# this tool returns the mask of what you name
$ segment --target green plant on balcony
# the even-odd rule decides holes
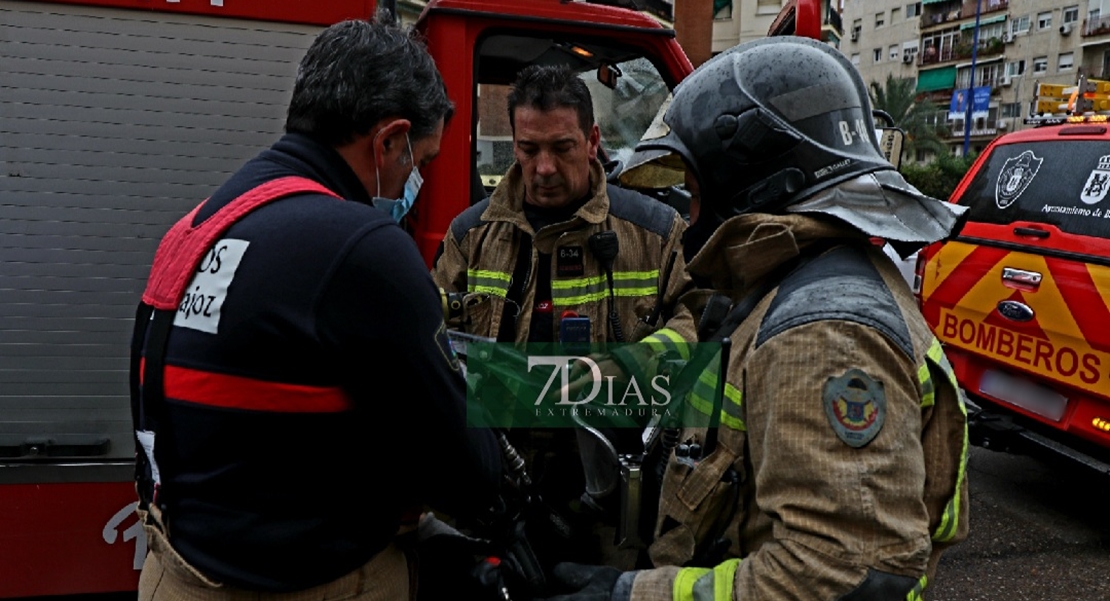
[[[964,38],[955,44],[953,51],[955,57],[962,58],[969,58],[972,53],[972,41],[968,38]]]

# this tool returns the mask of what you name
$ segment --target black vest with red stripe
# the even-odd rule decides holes
[[[353,173],[335,152],[301,136],[289,136],[251,162],[169,232],[158,249],[139,315],[132,368],[133,412],[137,431],[154,432],[153,465],[140,449],[138,476],[142,500],[161,507],[171,544],[188,561],[215,580],[251,590],[290,591],[326,583],[362,565],[391,541],[402,508],[423,495],[404,437],[420,419],[393,392],[418,376],[389,343],[410,332],[435,329],[418,323],[377,323],[374,312],[395,314],[392,303],[409,302],[398,290],[362,289],[352,274],[381,272],[381,283],[418,271],[429,283],[418,298],[434,303],[434,289],[412,241],[388,216],[374,208]],[[353,260],[382,254],[378,261]]]

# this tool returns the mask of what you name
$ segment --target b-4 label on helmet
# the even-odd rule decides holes
[[[839,133],[845,146],[852,146],[857,140],[870,143],[870,137],[866,126],[862,119],[856,119],[854,122],[854,131],[852,124],[844,120],[839,121]]]

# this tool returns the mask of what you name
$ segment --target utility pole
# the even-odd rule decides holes
[[[973,35],[972,57],[967,97],[967,103],[965,115],[965,126],[963,148],[963,156],[967,157],[969,153],[971,123],[974,101],[974,90],[975,74],[980,26],[980,12],[981,0],[976,0],[976,11]]]
[[[712,44],[713,0],[674,0],[674,17],[676,37],[691,62],[695,68],[712,57]]]

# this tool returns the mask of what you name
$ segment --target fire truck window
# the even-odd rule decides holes
[[[543,39],[548,51],[539,53],[537,39],[500,35],[490,38],[480,45],[478,71],[480,80],[477,96],[474,159],[481,184],[490,192],[513,163],[512,135],[507,112],[507,96],[514,73],[527,64],[527,60],[509,66],[504,48],[510,47],[519,52],[517,59],[527,56],[536,57],[535,62],[565,64],[575,70],[590,90],[593,101],[595,117],[600,129],[603,154],[611,160],[626,162],[670,91],[654,65],[631,49],[577,41],[572,44]],[[610,87],[598,80],[598,70],[603,63],[619,75]]]

